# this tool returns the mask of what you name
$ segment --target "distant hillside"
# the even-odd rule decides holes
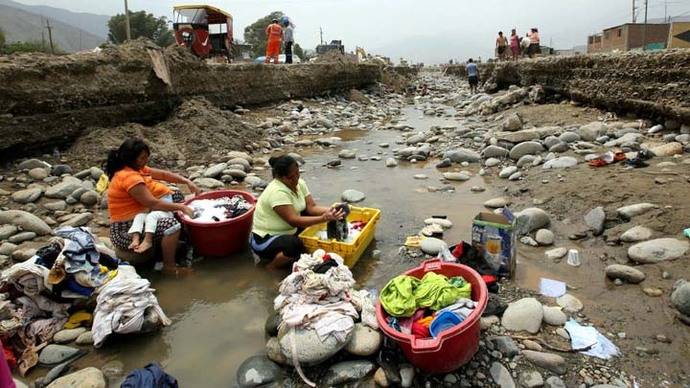
[[[16,8],[4,5],[0,5],[0,27],[5,33],[6,38],[8,42],[19,41],[41,41],[43,32],[47,45],[48,39],[48,34],[44,27],[45,22],[42,22],[42,16],[38,14],[29,12]],[[61,50],[69,52],[74,52],[87,49],[92,49],[106,41],[105,37],[98,36],[73,26],[51,18],[53,41]]]
[[[51,20],[56,20],[83,30],[106,40],[108,33],[107,23],[111,17],[107,15],[100,15],[88,13],[83,13],[73,12],[65,9],[48,6],[38,5],[28,5],[10,0],[0,0],[0,5],[8,6],[26,11],[31,13],[40,15],[51,18]]]

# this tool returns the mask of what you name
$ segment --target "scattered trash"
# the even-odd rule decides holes
[[[601,167],[618,162],[627,160],[625,153],[621,151],[609,151],[590,161],[589,164],[592,167]]]
[[[627,160],[626,165],[630,168],[644,168],[650,165],[644,161],[651,159],[652,157],[651,153],[648,150],[644,149],[639,151],[636,157]]]
[[[540,278],[540,293],[545,296],[550,297],[556,298],[560,297],[566,293],[566,283],[559,281],[546,278]]]
[[[424,237],[417,235],[413,235],[415,236],[408,236],[404,245],[409,248],[420,248],[421,244],[421,242],[424,238]]]
[[[571,340],[571,345],[573,349],[578,349],[589,348],[589,350],[581,351],[583,354],[607,360],[612,357],[620,355],[619,349],[607,338],[599,332],[593,327],[582,326],[572,319],[565,323],[565,328],[569,333]]]
[[[514,228],[514,216],[507,208],[503,208],[500,215],[488,212],[483,212],[474,217],[472,228],[472,244],[480,253],[492,268],[495,275],[502,276],[513,277],[515,272],[516,262],[516,234]]]
[[[688,228],[684,230],[683,233],[686,237],[690,238],[690,228]]]
[[[579,267],[581,264],[581,262],[578,251],[574,249],[572,249],[568,251],[568,253],[567,264],[575,267]]]

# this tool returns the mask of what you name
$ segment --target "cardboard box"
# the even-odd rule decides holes
[[[503,208],[501,214],[489,212],[484,212],[480,213],[474,218],[472,226],[472,244],[493,270],[495,275],[512,278],[515,272],[517,243],[515,229],[515,217],[507,208]]]

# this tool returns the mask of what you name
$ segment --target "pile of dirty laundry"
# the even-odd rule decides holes
[[[38,363],[38,352],[49,343],[58,331],[89,325],[93,321],[95,346],[99,346],[106,335],[111,332],[126,333],[142,330],[142,326],[137,322],[132,323],[131,318],[146,314],[155,314],[156,328],[171,323],[163,313],[148,286],[148,281],[140,278],[132,267],[119,261],[110,249],[98,244],[88,228],[65,227],[54,231],[55,236],[30,259],[14,265],[2,272],[0,283],[0,336],[7,359],[17,360],[16,366],[22,375]],[[146,293],[140,289],[122,287],[111,292],[126,276],[129,282],[135,278],[147,284]],[[113,329],[109,330],[96,330],[106,326]],[[94,314],[88,311],[93,311],[94,300],[96,305]],[[111,303],[119,303],[117,307],[111,307]]]
[[[367,223],[364,221],[355,221],[351,222],[345,221],[332,221],[327,224],[326,229],[318,231],[316,236],[319,240],[326,241],[335,240],[346,243],[353,243],[362,232]]]
[[[231,197],[223,197],[215,199],[199,199],[192,201],[189,205],[194,211],[194,216],[193,220],[197,222],[207,223],[211,223],[224,221],[238,217],[252,209],[254,205],[250,203],[240,195],[236,195]]]
[[[443,275],[428,271],[421,280],[404,274],[391,279],[381,291],[380,298],[381,305],[388,315],[386,320],[389,326],[400,332],[420,338],[436,337],[443,331],[460,324],[474,311],[476,304],[471,298],[471,284],[461,277],[448,278]]]

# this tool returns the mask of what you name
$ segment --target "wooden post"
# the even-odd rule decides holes
[[[128,1],[124,0],[125,10],[126,33],[126,38],[127,40],[131,40],[131,30],[129,14],[128,5]]]
[[[54,54],[54,46],[52,36],[52,28],[50,24],[49,19],[47,19],[46,22],[46,27],[48,31],[49,42],[50,44],[51,54]]]

